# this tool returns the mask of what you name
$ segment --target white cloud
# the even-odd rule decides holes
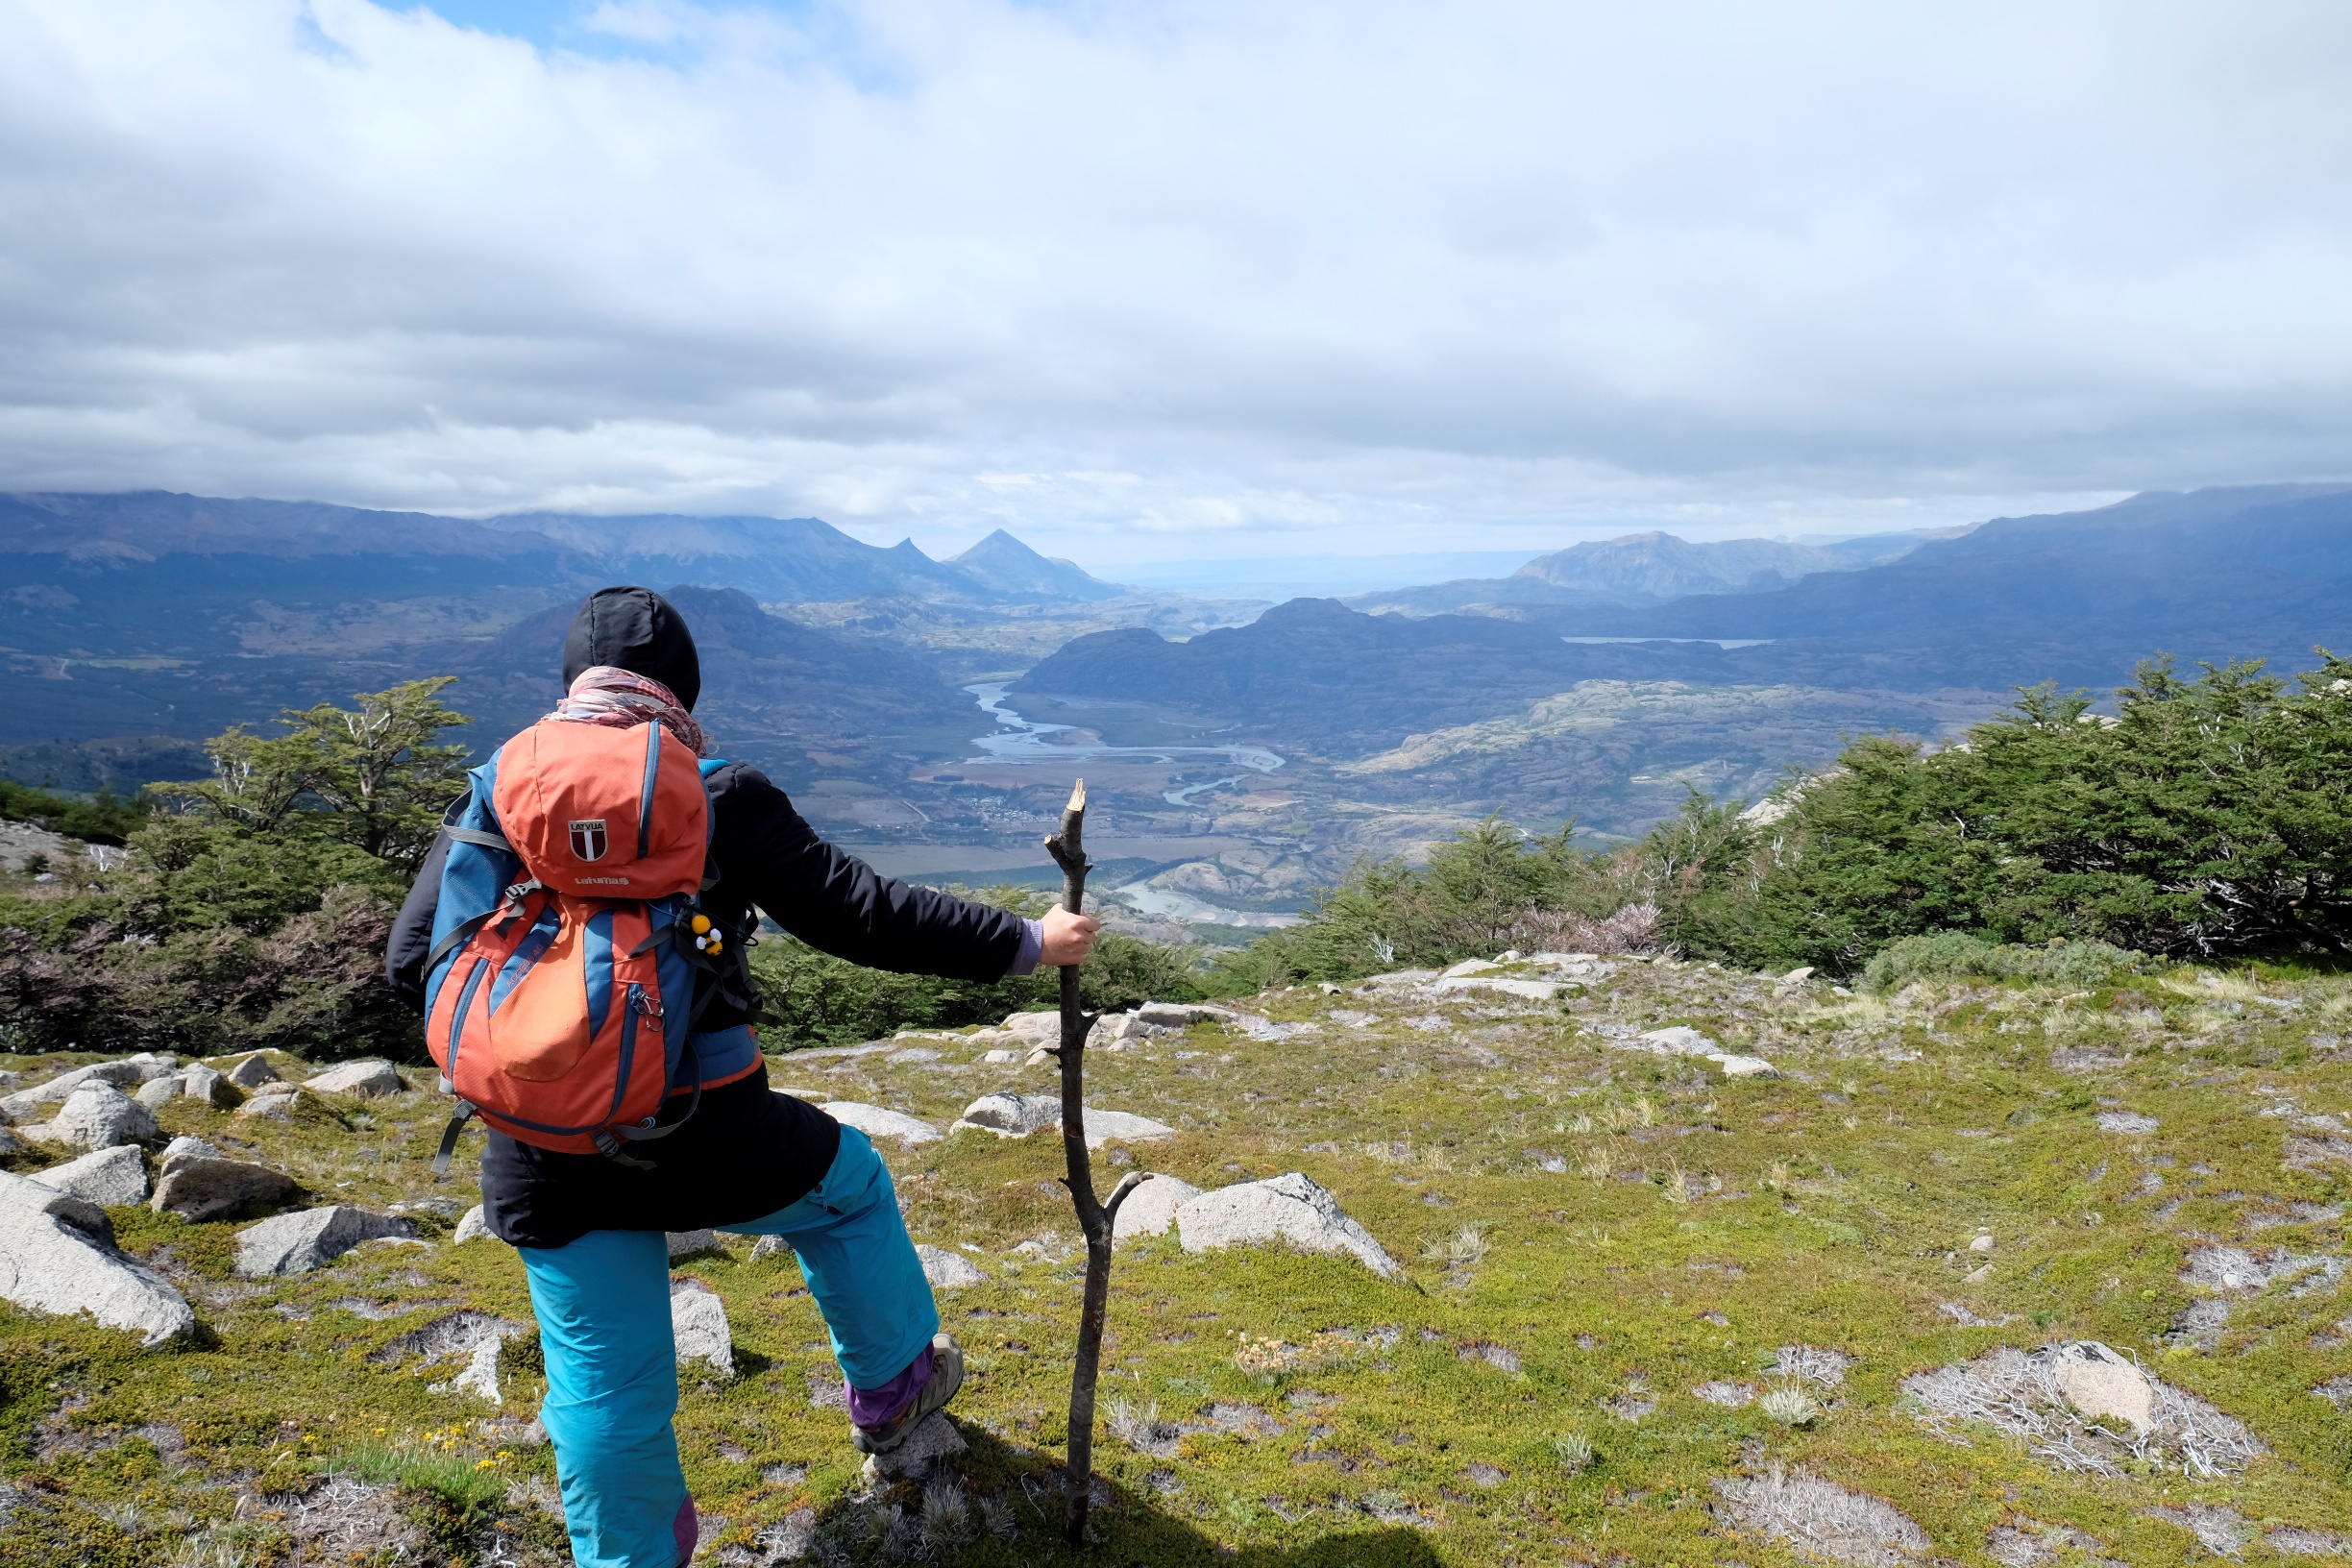
[[[1171,553],[1535,547],[1653,520],[1701,533],[1852,528],[1958,520],[2145,486],[2351,474],[2352,12],[2321,0],[2266,6],[1410,3],[1022,5],[1004,0],[820,0],[791,12],[609,0],[550,48],[358,0],[0,0],[0,486],[178,488],[478,511],[530,505],[820,513],[869,535],[953,548],[1002,523],[1054,551],[1107,564]]]

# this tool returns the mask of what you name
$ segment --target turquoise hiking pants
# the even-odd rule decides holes
[[[549,1386],[540,1416],[552,1443],[575,1559],[579,1568],[680,1568],[691,1556],[697,1530],[672,1427],[677,1397],[666,1237],[658,1232],[600,1231],[556,1249],[521,1248],[540,1329]],[[736,1234],[779,1236],[797,1253],[809,1290],[826,1321],[836,1357],[851,1384],[878,1388],[908,1368],[940,1329],[929,1286],[901,1219],[889,1172],[865,1134],[844,1126],[838,1155],[821,1184],[801,1199],[763,1218],[724,1228]]]

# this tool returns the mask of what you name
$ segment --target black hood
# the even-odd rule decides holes
[[[698,655],[693,637],[676,610],[660,595],[642,587],[625,586],[600,590],[583,603],[572,624],[565,641],[563,679],[567,690],[582,672],[595,666],[617,666],[665,684],[689,711],[698,701],[700,683]]]

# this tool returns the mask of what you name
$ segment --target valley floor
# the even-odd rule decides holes
[[[1090,1100],[1177,1130],[1097,1157],[1104,1188],[1128,1164],[1212,1188],[1300,1170],[1324,1186],[1407,1272],[1392,1283],[1349,1258],[1260,1248],[1188,1254],[1175,1235],[1122,1244],[1111,1285],[1095,1552],[1059,1546],[1057,1482],[1081,1264],[1056,1139],[966,1131],[885,1149],[917,1240],[963,1257],[980,1279],[938,1294],[974,1373],[951,1410],[968,1446],[923,1484],[862,1480],[822,1330],[792,1258],[725,1238],[673,1264],[717,1295],[732,1332],[734,1375],[685,1362],[678,1427],[709,1561],[1254,1563],[2186,1564],[2222,1551],[2251,1560],[2351,1560],[2352,1301],[2342,1241],[2352,1185],[2352,983],[2181,969],[2095,993],[1949,982],[1875,999],[1701,965],[1609,959],[1272,993],[1246,1004],[1262,1020],[1209,1021],[1090,1058]],[[193,1345],[145,1353],[111,1332],[9,1308],[0,1319],[8,1451],[0,1563],[561,1562],[522,1267],[499,1241],[451,1239],[470,1185],[429,1177],[443,1103],[415,1090],[369,1101],[306,1094],[282,1120],[172,1100],[161,1125],[292,1172],[314,1203],[404,1212],[422,1239],[367,1243],[311,1273],[252,1281],[232,1268],[238,1220],[190,1224],[132,1205],[110,1211],[122,1242],[179,1284],[204,1324]],[[775,1088],[904,1113],[943,1131],[981,1093],[1048,1090],[1048,1067],[982,1063],[1001,1037],[965,1033],[771,1060]],[[499,1405],[453,1384],[496,1319]],[[8,1062],[28,1085],[79,1058]],[[30,1144],[7,1162],[21,1174],[57,1158]]]

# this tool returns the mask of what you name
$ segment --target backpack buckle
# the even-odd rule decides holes
[[[625,1152],[618,1139],[608,1130],[600,1130],[592,1137],[599,1153],[622,1166],[639,1169],[655,1169],[653,1162],[636,1159]]]

